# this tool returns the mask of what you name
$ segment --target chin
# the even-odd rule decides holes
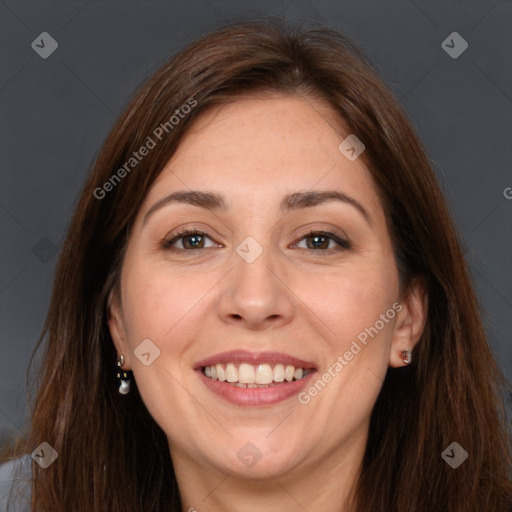
[[[304,455],[304,443],[290,443],[289,436],[287,442],[284,437],[272,434],[265,440],[265,436],[272,430],[267,428],[265,434],[237,436],[229,440],[229,446],[213,456],[213,463],[222,473],[233,473],[242,478],[256,479],[267,479],[271,476],[275,477],[289,472],[297,465],[299,453],[302,459]]]

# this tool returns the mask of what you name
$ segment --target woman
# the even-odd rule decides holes
[[[31,505],[33,511],[149,511],[286,510],[431,512],[508,511],[512,506],[509,447],[500,392],[507,386],[487,344],[474,293],[452,221],[427,157],[409,121],[359,50],[344,36],[327,27],[289,28],[282,21],[234,23],[196,41],[156,72],[138,92],[109,135],[84,188],[60,255],[49,313],[43,336],[47,342],[29,438],[19,443],[15,456],[32,454]],[[50,455],[57,458],[44,470],[40,461]]]

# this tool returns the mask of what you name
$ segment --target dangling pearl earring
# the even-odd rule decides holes
[[[128,374],[129,370],[123,370],[121,368],[124,364],[124,357],[121,353],[117,361],[117,365],[120,371],[117,374],[117,378],[121,379],[120,380],[119,393],[125,395],[129,393],[130,389],[130,379]]]
[[[401,356],[404,363],[405,364],[407,365],[411,363],[412,357],[412,352],[407,350],[403,350],[401,353]]]

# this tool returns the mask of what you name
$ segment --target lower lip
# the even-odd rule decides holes
[[[217,380],[206,377],[201,370],[197,370],[200,377],[208,388],[216,394],[235,405],[247,406],[260,406],[271,405],[285,400],[299,393],[308,383],[316,371],[312,371],[301,379],[294,381],[277,384],[264,388],[243,388]]]

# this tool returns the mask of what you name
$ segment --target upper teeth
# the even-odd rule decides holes
[[[289,382],[294,379],[299,380],[305,375],[306,371],[302,368],[296,368],[291,365],[276,364],[273,368],[270,364],[259,364],[254,366],[246,363],[241,363],[238,368],[235,363],[227,363],[226,365],[222,364],[218,364],[204,367],[203,371],[206,376],[212,379],[231,383],[254,384],[270,384],[273,382],[279,383],[285,380]]]

